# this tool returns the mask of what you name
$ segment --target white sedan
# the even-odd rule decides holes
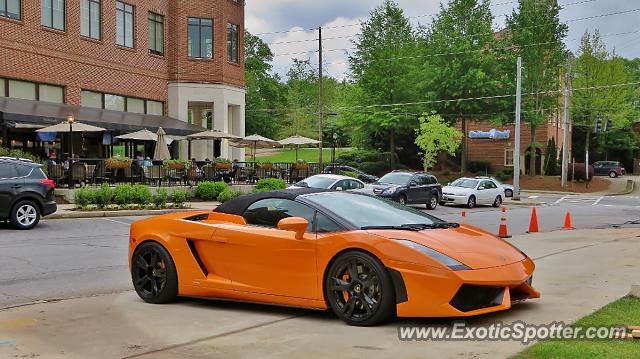
[[[504,191],[505,198],[508,198],[513,197],[514,192],[514,188],[513,185],[502,183],[494,177],[484,177],[478,176],[474,178],[477,179],[488,179],[493,180],[500,188],[501,186]]]
[[[322,174],[309,177],[288,188],[309,188],[328,189],[342,191],[352,190],[351,191],[364,189],[367,186],[361,181],[351,177],[339,175],[327,174]]]
[[[460,178],[442,188],[443,197],[440,205],[449,204],[454,204],[463,205],[469,208],[473,208],[478,205],[491,205],[495,207],[500,207],[502,203],[504,194],[504,189],[491,179],[467,178]]]

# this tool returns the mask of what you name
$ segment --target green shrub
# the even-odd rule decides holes
[[[443,176],[450,176],[451,174],[452,173],[448,170],[446,170],[442,172]]]
[[[376,175],[381,175],[390,171],[391,169],[389,162],[377,161],[379,162],[363,162],[358,165],[357,168],[366,173]]]
[[[147,186],[143,185],[135,185],[132,189],[133,198],[132,199],[132,203],[139,204],[137,205],[145,206],[152,202],[153,198],[152,194],[150,190]]]
[[[165,188],[159,188],[156,192],[156,193],[153,197],[153,204],[158,208],[165,208],[168,200],[168,194]]]
[[[504,182],[512,178],[512,175],[510,175],[504,171],[497,173],[495,176],[496,179],[501,182]]]
[[[358,179],[358,174],[354,172],[350,171],[343,171],[342,170],[341,175],[350,177]]]
[[[491,166],[490,162],[486,161],[469,161],[467,166],[469,171],[469,172],[479,174],[488,174],[492,172],[491,170]]]
[[[113,192],[108,183],[103,183],[99,190],[95,191],[93,198],[94,198],[94,204],[96,204],[98,208],[103,209],[112,204]]]
[[[222,203],[224,203],[228,201],[243,195],[243,193],[239,191],[232,191],[229,189],[225,189],[225,190],[221,192],[218,196],[217,200]]]
[[[175,207],[182,207],[186,201],[187,201],[189,196],[187,191],[184,189],[177,189],[175,190],[174,190],[171,196],[171,200]]]
[[[113,202],[119,206],[123,206],[134,203],[134,191],[133,186],[127,184],[123,185],[119,185],[113,189]]]
[[[76,206],[77,207],[82,208],[86,208],[88,205],[93,204],[94,200],[94,191],[84,187],[76,190],[75,191],[74,195],[74,199]]]
[[[196,197],[206,201],[215,200],[222,191],[228,189],[228,185],[224,182],[217,182],[205,181],[199,183],[196,189],[195,193]]]
[[[254,189],[254,192],[265,192],[282,189],[286,189],[287,185],[285,181],[281,179],[271,178],[267,178],[258,180]]]

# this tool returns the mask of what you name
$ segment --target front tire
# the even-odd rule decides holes
[[[498,195],[495,199],[493,203],[493,207],[498,208],[502,205],[502,197]]]
[[[357,326],[370,326],[382,323],[395,315],[395,291],[388,272],[378,259],[367,253],[356,251],[348,251],[337,257],[332,263],[326,273],[324,289],[326,298],[329,305],[337,316],[350,325]]]
[[[609,174],[610,179],[611,178],[615,178],[618,177],[617,173],[615,171],[611,171]]]
[[[467,203],[467,208],[471,209],[475,207],[476,205],[476,197],[473,195],[471,195],[468,200]]]
[[[405,194],[401,194],[399,198],[399,203],[403,205],[407,205],[408,201],[407,196]]]
[[[175,265],[170,255],[166,249],[157,243],[153,242],[146,242],[139,246],[135,251],[132,257],[132,279],[134,287],[138,295],[145,301],[149,303],[158,304],[168,303],[174,301],[178,295],[178,280]]]
[[[22,230],[29,230],[35,227],[39,223],[40,217],[40,210],[38,206],[34,202],[29,200],[25,200],[17,203],[12,209],[10,217],[10,221],[13,226],[17,229]]]

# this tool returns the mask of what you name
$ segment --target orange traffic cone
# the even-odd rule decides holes
[[[506,214],[506,208],[504,207],[503,206],[502,211],[501,224],[500,222],[498,237],[503,238],[511,238],[511,237],[508,233]]]
[[[562,228],[565,229],[574,229],[574,227],[572,225],[571,216],[569,211],[567,211],[564,224]]]
[[[537,233],[539,232],[537,214],[535,206],[532,210],[529,228],[528,233]]]

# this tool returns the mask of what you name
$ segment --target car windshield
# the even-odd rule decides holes
[[[382,184],[405,185],[407,184],[412,176],[411,174],[403,173],[389,173],[384,176],[377,181],[377,183]]]
[[[313,176],[297,183],[296,182],[296,186],[303,187],[325,189],[329,188],[335,181],[335,179],[322,176]]]
[[[360,228],[381,228],[388,227],[393,228],[397,227],[400,228],[404,226],[409,229],[433,227],[448,223],[437,218],[410,207],[401,204],[376,197],[362,194],[342,193],[327,192],[305,196],[303,197],[312,203],[323,207],[350,223],[355,227]]]
[[[477,186],[478,182],[477,180],[460,178],[456,180],[449,185],[455,187],[468,188],[474,188]]]

